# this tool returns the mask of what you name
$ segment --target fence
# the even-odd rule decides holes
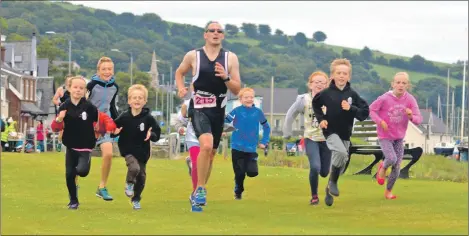
[[[46,134],[46,128],[43,128],[44,140],[37,140],[37,129],[30,127],[28,128],[27,124],[24,124],[24,133],[17,132],[15,136],[9,135],[8,138],[9,147],[9,151],[16,152],[28,152],[26,153],[35,152],[48,152],[61,151],[62,147],[61,143],[58,140],[59,133],[53,132],[48,131]]]
[[[24,132],[22,133],[18,132],[16,136],[9,137],[8,141],[9,143],[9,150],[13,152],[24,152],[28,153],[35,152],[59,152],[63,151],[64,147],[59,139],[59,132],[52,132],[48,129],[45,129],[46,125],[43,126],[44,141],[37,141],[37,132],[36,128],[31,129],[32,127],[27,128],[27,124],[24,124]],[[151,141],[151,158],[159,158],[178,159],[181,151],[181,144],[177,134],[172,132],[168,137],[161,137],[160,141],[155,143]],[[113,143],[113,157],[119,157],[120,153],[118,148],[117,143]],[[95,147],[91,155],[93,156],[101,157],[101,151],[99,147]]]

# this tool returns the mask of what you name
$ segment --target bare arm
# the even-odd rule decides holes
[[[240,74],[239,69],[239,61],[237,55],[231,52],[230,51],[228,58],[229,65],[228,68],[228,72],[231,76],[230,81],[229,81],[225,83],[229,90],[235,95],[237,95],[241,88]]]
[[[195,58],[195,50],[191,50],[193,51],[189,51],[184,57],[183,60],[178,68],[175,73],[176,87],[177,85],[178,91],[180,91],[185,88],[184,85],[184,76],[191,68],[192,70],[192,65]]]
[[[63,95],[64,91],[63,93],[63,88],[61,87],[59,87],[56,92],[54,96],[52,101],[55,105],[59,105],[60,103],[60,99]]]

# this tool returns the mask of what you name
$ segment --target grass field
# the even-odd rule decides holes
[[[93,158],[91,171],[88,177],[79,180],[79,197],[81,205],[78,211],[66,210],[68,200],[64,176],[64,154],[26,154],[2,153],[1,160],[2,193],[1,234],[158,234],[371,234],[375,235],[392,234],[454,234],[468,235],[467,183],[460,183],[415,179],[399,180],[395,188],[396,200],[384,200],[383,187],[378,185],[368,176],[353,176],[348,173],[339,181],[341,194],[332,207],[324,206],[322,190],[326,180],[320,179],[320,206],[309,206],[308,170],[300,168],[270,167],[261,166],[259,177],[246,180],[246,191],[241,201],[233,201],[233,175],[230,159],[217,158],[208,189],[208,205],[203,213],[191,213],[188,198],[191,186],[184,160],[169,160],[151,159],[147,167],[147,185],[143,193],[142,210],[134,212],[123,192],[126,167],[122,158],[114,158],[108,189],[115,199],[111,202],[105,202],[94,195],[99,179],[100,158]]]

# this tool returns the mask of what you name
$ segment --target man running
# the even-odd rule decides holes
[[[225,113],[225,108],[227,101],[227,89],[236,95],[241,88],[238,57],[233,53],[222,48],[222,41],[224,38],[224,30],[220,23],[212,21],[207,24],[205,29],[204,38],[206,43],[204,47],[188,52],[184,57],[180,65],[175,74],[176,83],[179,97],[184,97],[188,91],[188,88],[184,87],[184,81],[183,76],[191,69],[192,71],[193,95],[189,104],[188,115],[191,121],[200,144],[200,150],[197,160],[197,170],[198,174],[197,183],[197,189],[191,195],[191,199],[194,204],[202,206],[206,205],[206,184],[210,175],[214,156],[218,147],[223,129]]]

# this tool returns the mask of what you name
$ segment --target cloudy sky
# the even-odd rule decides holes
[[[166,2],[151,1],[141,2],[137,1],[127,2],[74,1],[71,3],[102,9],[107,9],[117,13],[130,12],[139,15],[150,12],[158,14],[164,20],[173,22],[193,24],[202,27],[210,20],[217,20],[224,24],[228,23],[240,26],[243,22],[259,24],[269,24],[273,30],[280,29],[290,36],[302,31],[310,38],[315,31],[321,30],[327,34],[326,43],[336,45],[361,49],[365,46],[388,53],[407,56],[418,54],[430,60],[445,62],[449,63],[468,58],[468,2],[375,2],[284,2],[210,1],[200,1],[186,2],[182,1]]]

